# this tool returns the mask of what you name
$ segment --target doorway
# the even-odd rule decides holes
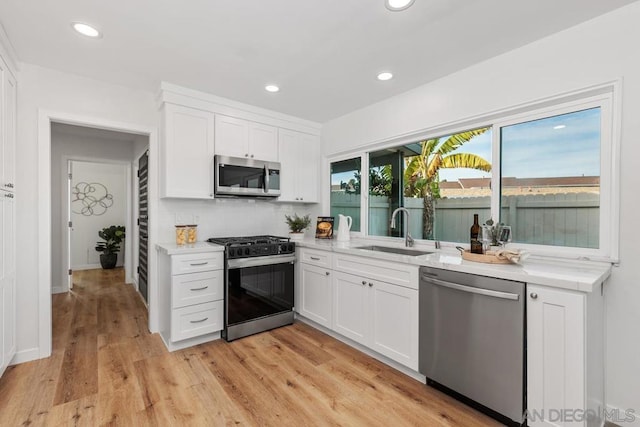
[[[157,153],[158,147],[158,134],[156,126],[139,125],[108,120],[98,117],[91,117],[70,113],[39,110],[38,117],[38,189],[39,206],[38,213],[38,227],[41,244],[37,248],[39,263],[38,268],[38,304],[40,308],[38,315],[38,347],[33,349],[38,354],[34,358],[33,353],[24,357],[24,361],[51,356],[52,350],[52,313],[51,309],[52,271],[52,253],[60,249],[53,247],[52,206],[52,194],[60,194],[60,192],[52,192],[53,183],[52,170],[53,164],[52,127],[57,124],[73,125],[77,127],[128,133],[136,135],[140,138],[134,145],[133,153],[139,155],[147,149],[149,150],[149,166],[151,171],[155,171],[158,165]],[[148,280],[149,306],[149,331],[158,332],[157,282],[154,275],[150,275]],[[154,196],[158,191],[156,179],[150,179],[149,196],[149,210],[151,218],[158,209],[158,201]],[[149,222],[149,245],[154,246],[156,232],[154,222]],[[154,251],[149,251],[149,264],[154,266],[157,256]],[[144,148],[137,151],[142,144]]]
[[[72,275],[74,271],[102,268],[100,256],[103,253],[96,250],[97,241],[104,241],[98,234],[101,230],[114,226],[125,228],[125,235],[131,220],[131,183],[130,164],[124,162],[84,161],[68,159],[67,206],[67,239],[68,245],[66,262],[68,278],[68,290],[73,289]],[[124,267],[125,277],[130,277],[131,257],[126,248],[131,248],[130,237],[113,248],[117,256],[116,267]]]

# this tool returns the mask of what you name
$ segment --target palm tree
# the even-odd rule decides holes
[[[446,168],[469,168],[488,172],[491,171],[491,164],[480,156],[470,153],[453,152],[473,138],[486,132],[490,128],[482,128],[452,135],[443,140],[439,138],[425,140],[420,142],[422,149],[419,155],[406,158],[404,175],[405,185],[405,197],[423,197],[423,237],[429,239],[433,239],[434,200],[439,197],[439,170]]]

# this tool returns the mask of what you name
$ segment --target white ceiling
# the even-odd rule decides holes
[[[390,12],[384,7],[383,0],[101,0],[0,0],[0,19],[20,61],[155,92],[164,81],[318,122],[323,122],[413,88],[470,65],[541,38],[637,0],[418,0],[405,12]],[[71,21],[92,23],[104,32],[104,38],[91,40],[73,33]],[[385,82],[376,81],[376,74],[383,70],[393,71],[395,79]],[[280,85],[281,91],[275,95],[263,90],[268,82]]]

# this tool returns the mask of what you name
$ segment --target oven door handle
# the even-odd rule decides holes
[[[241,268],[262,266],[280,264],[291,263],[295,262],[295,255],[285,255],[261,256],[246,258],[232,259],[227,261],[227,265],[228,269],[236,269]]]

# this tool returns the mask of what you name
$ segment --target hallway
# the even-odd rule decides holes
[[[448,425],[452,426],[497,425],[492,420],[322,333],[302,323],[228,343],[221,340],[169,354],[158,335],[148,333],[146,311],[139,296],[131,286],[123,284],[123,269],[89,270],[74,273],[74,292],[53,296],[53,355],[49,358],[10,367],[0,381],[0,426],[107,425],[197,426],[240,425],[364,425]]]

